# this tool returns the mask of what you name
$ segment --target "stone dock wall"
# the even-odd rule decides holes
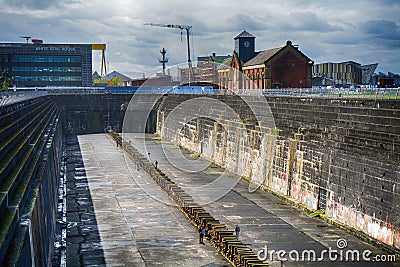
[[[169,114],[187,100],[205,96],[199,95],[168,95],[160,98],[144,129],[138,130],[149,132],[157,131],[160,136],[203,156],[222,166],[242,175],[246,179],[263,188],[312,210],[323,210],[329,220],[353,229],[358,232],[391,248],[400,248],[400,101],[385,99],[360,99],[281,97],[267,97],[267,101],[274,121],[260,125],[251,108],[264,110],[268,108],[263,101],[254,101],[250,107],[238,96],[210,96],[192,109],[211,111],[211,115],[190,119],[198,113],[182,109],[183,115],[177,116],[181,129],[178,133],[166,123]],[[120,131],[132,95],[90,94],[46,96],[0,107],[0,265],[30,266],[34,260],[36,266],[48,265],[51,261],[56,220],[57,196],[61,158],[61,142],[64,134],[105,133],[109,128]],[[226,114],[226,109],[209,108],[210,99],[227,104],[239,117],[233,119]],[[137,105],[132,112],[140,112],[141,106]]]
[[[333,222],[344,225],[376,241],[380,241],[390,247],[400,249],[400,101],[393,100],[285,97],[267,97],[267,101],[275,123],[263,128],[251,109],[268,109],[263,101],[254,101],[250,105],[237,96],[207,96],[230,106],[241,117],[236,120],[228,116],[225,110],[208,106],[206,101],[193,102],[193,110],[188,112],[187,107],[180,112],[188,115],[178,116],[178,123],[168,123],[168,114],[177,114],[185,101],[206,96],[198,95],[168,95],[159,108],[157,116],[157,134],[164,138],[203,156],[222,166],[240,174],[243,178],[311,210],[324,210],[326,217]],[[190,119],[195,114],[202,114],[201,110],[211,111],[212,116]],[[175,125],[181,125],[181,130],[177,133]]]

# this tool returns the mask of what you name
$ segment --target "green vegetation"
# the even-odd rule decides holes
[[[94,83],[94,85],[104,84],[108,86],[123,86],[123,82],[121,78],[120,77],[116,77],[112,79],[105,79],[103,78],[95,79],[93,83]]]
[[[4,80],[2,86],[2,91],[4,92],[8,90],[8,84],[6,80]]]
[[[9,88],[14,86],[14,78],[6,72],[3,72],[0,77],[0,83],[2,87],[2,92],[4,92],[8,90]]]

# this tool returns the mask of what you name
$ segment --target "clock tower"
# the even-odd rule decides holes
[[[235,51],[238,55],[239,59],[245,62],[254,57],[255,55],[255,38],[256,37],[251,34],[244,30],[244,31],[234,38],[235,44]]]

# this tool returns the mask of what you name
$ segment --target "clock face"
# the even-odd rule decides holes
[[[244,41],[244,43],[243,43],[245,47],[249,47],[250,46],[250,42],[248,41]]]

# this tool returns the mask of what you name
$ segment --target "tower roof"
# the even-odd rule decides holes
[[[256,37],[246,31],[245,29],[243,32],[242,32],[233,39],[237,40],[236,39],[245,37],[250,38],[254,38]]]

